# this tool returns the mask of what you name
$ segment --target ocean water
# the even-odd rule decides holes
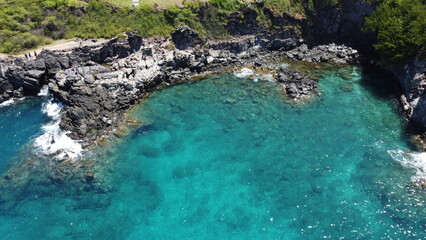
[[[335,71],[324,72],[320,80],[321,95],[314,101],[296,106],[286,101],[275,83],[251,80],[230,75],[223,75],[196,82],[178,85],[156,92],[132,111],[132,116],[142,122],[142,126],[134,130],[128,135],[107,146],[97,155],[95,176],[104,191],[83,190],[67,194],[68,184],[51,184],[44,182],[20,192],[9,202],[0,203],[0,237],[7,239],[277,239],[426,239],[425,190],[412,184],[411,180],[421,172],[420,164],[403,164],[414,159],[404,152],[414,150],[404,133],[404,124],[395,102],[377,78],[363,73],[361,69],[355,67],[345,72],[346,78]],[[48,194],[42,189],[53,189]]]
[[[13,160],[20,161],[14,157],[18,154],[20,148],[29,142],[40,133],[40,127],[48,121],[41,111],[42,102],[46,100],[42,97],[38,97],[36,98],[26,99],[15,103],[3,104],[0,108],[0,144],[1,148],[0,155],[0,173],[4,173],[16,162]]]

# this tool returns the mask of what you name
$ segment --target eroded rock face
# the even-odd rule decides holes
[[[230,34],[235,35],[242,35],[255,34],[259,29],[258,23],[257,19],[258,15],[257,11],[252,7],[248,6],[241,12],[236,12],[228,16],[228,20],[227,25],[226,27]]]
[[[317,92],[318,88],[318,85],[316,81],[303,76],[300,72],[292,70],[288,70],[285,68],[280,68],[278,71],[277,80],[282,86],[283,89],[289,98],[294,99],[301,99],[309,97],[313,92]]]
[[[271,79],[281,84],[287,97],[294,100],[306,98],[317,92],[317,83],[298,72],[280,68],[278,63],[291,52],[295,55],[303,55],[298,60],[310,61],[320,54],[325,55],[324,51],[309,48],[305,45],[300,45],[299,36],[291,31],[285,31],[271,35],[249,35],[222,41],[210,41],[200,46],[201,40],[195,32],[185,26],[176,30],[174,34],[176,49],[169,49],[169,39],[143,39],[134,36],[126,40],[113,40],[106,44],[93,48],[85,47],[66,52],[42,52],[36,60],[7,65],[6,74],[1,78],[0,89],[5,97],[0,101],[15,96],[19,96],[19,92],[28,95],[35,95],[43,85],[48,85],[51,94],[66,106],[62,109],[60,127],[69,132],[69,136],[74,139],[89,142],[117,127],[125,119],[125,111],[141,98],[161,85],[165,86],[190,79],[196,76],[218,72],[235,67],[246,67],[254,69],[268,69]],[[329,56],[325,61],[333,61],[336,57],[343,62],[353,60],[348,57],[350,50],[342,46],[331,45],[326,47],[326,51]],[[335,55],[346,53],[340,58]]]
[[[374,11],[376,6],[365,1],[342,1],[336,6],[331,6],[318,1],[315,6],[315,11],[310,17],[312,20],[312,26],[308,26],[303,31],[310,36],[311,42],[316,45],[327,44],[331,43],[342,44],[355,48],[363,52],[368,53],[372,52],[375,39],[374,34],[368,33],[361,30],[364,23],[364,18],[371,15]]]
[[[310,50],[306,44],[302,44],[302,45],[286,53],[286,56],[294,60],[313,62],[326,62],[345,63],[356,62],[359,57],[358,51],[350,47],[347,47],[343,45],[337,45],[333,44],[315,46],[315,47]]]
[[[401,102],[406,113],[410,124],[414,127],[416,132],[423,133],[426,131],[426,61],[421,59],[419,56],[414,58],[410,59],[403,63],[389,67],[388,68],[395,76],[399,82],[402,89],[403,96],[401,98]]]
[[[118,58],[123,58],[128,56],[133,52],[139,50],[142,44],[142,37],[130,34],[127,39],[114,39],[107,43],[99,46],[78,48],[62,52],[42,51],[34,60],[26,61],[20,58],[9,60],[4,60],[0,62],[0,102],[13,98],[36,95],[40,90],[42,86],[48,83],[48,79],[53,77],[58,73],[64,70],[78,66],[94,65],[98,63],[107,63],[113,61]],[[88,72],[83,75],[88,75]]]
[[[183,27],[178,27],[171,35],[173,43],[174,43],[176,48],[182,50],[183,50],[202,44],[202,40],[197,32],[185,26],[181,26]]]

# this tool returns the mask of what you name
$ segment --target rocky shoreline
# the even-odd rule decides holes
[[[400,103],[408,121],[408,125],[410,133],[414,134],[415,141],[422,151],[426,151],[426,84],[426,61],[419,56],[406,60],[405,62],[387,67],[387,70],[393,74],[401,87]]]
[[[271,80],[280,83],[287,97],[294,100],[305,98],[318,91],[317,82],[294,70],[290,71],[280,63],[283,57],[305,61],[347,63],[356,62],[359,58],[357,51],[351,48],[332,44],[320,46],[310,49],[291,35],[283,39],[277,39],[269,36],[250,35],[223,41],[202,40],[196,32],[186,27],[179,27],[172,35],[172,39],[144,39],[132,34],[126,39],[114,39],[100,46],[79,48],[60,52],[43,51],[32,61],[17,59],[3,63],[0,78],[0,102],[14,98],[35,95],[46,85],[53,97],[65,105],[61,112],[60,126],[72,139],[80,141],[84,147],[92,144],[97,138],[114,130],[125,120],[125,111],[134,105],[137,101],[156,89],[207,75],[244,67],[267,71]]]

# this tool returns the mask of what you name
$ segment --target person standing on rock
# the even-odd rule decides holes
[[[34,51],[34,57],[37,58],[37,53],[38,52]]]

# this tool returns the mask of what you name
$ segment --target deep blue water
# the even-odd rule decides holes
[[[320,81],[321,97],[310,103],[294,106],[285,101],[277,85],[269,82],[256,82],[227,75],[175,86],[155,93],[133,110],[132,115],[144,124],[109,148],[109,154],[102,154],[95,177],[102,180],[99,184],[108,184],[108,192],[81,191],[78,195],[50,194],[31,195],[23,193],[13,206],[0,214],[0,235],[5,239],[316,239],[324,238],[339,239],[422,239],[426,237],[425,191],[413,186],[410,179],[415,174],[415,170],[403,167],[389,155],[388,150],[413,150],[404,133],[404,126],[396,105],[386,90],[373,84],[377,79],[362,74],[359,69],[353,68],[351,79],[345,80],[333,72],[325,72]],[[38,188],[50,188],[49,183]]]

